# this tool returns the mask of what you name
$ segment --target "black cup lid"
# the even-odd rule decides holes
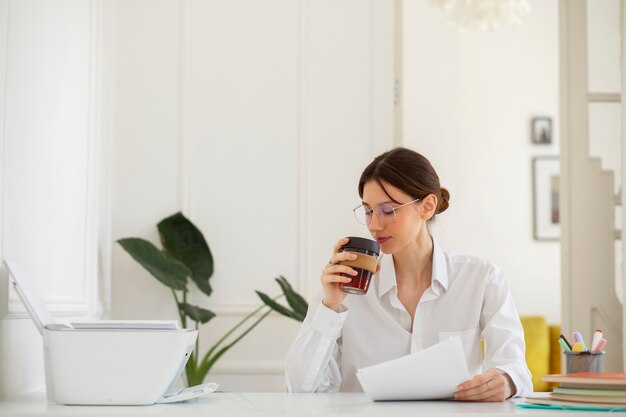
[[[377,256],[380,252],[380,247],[379,243],[373,240],[359,237],[347,237],[350,241],[341,248],[354,248],[361,249],[376,253]]]

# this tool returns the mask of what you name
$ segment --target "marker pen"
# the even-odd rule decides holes
[[[578,331],[574,331],[572,334],[572,339],[573,337],[574,344],[579,343],[582,345],[582,351],[586,351],[587,349],[583,338],[581,333]]]
[[[591,351],[595,351],[598,343],[602,340],[603,336],[603,331],[601,330],[596,330],[594,333],[594,334],[591,346]]]

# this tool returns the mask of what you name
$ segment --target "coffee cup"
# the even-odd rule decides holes
[[[352,252],[357,255],[357,259],[338,262],[339,264],[349,266],[357,272],[356,276],[345,274],[340,275],[351,278],[351,282],[340,284],[341,291],[351,294],[362,295],[367,293],[372,277],[377,271],[378,262],[378,258],[380,251],[380,247],[379,243],[373,240],[359,237],[348,237],[349,241],[340,248],[340,252]]]

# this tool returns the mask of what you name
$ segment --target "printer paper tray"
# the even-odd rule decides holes
[[[207,383],[187,388],[184,388],[175,393],[171,395],[165,395],[158,400],[157,403],[172,403],[184,401],[195,398],[214,392],[218,387],[218,383]]]

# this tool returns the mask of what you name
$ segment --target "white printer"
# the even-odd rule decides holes
[[[4,260],[4,264],[9,272],[11,285],[20,297],[43,338],[46,387],[48,401],[61,404],[102,405],[144,405],[182,401],[212,392],[217,388],[217,384],[209,383],[189,388],[171,391],[191,354],[198,334],[197,330],[180,329],[176,322],[148,321],[106,321],[87,323],[73,323],[73,327],[56,323],[32,285],[32,281],[27,272],[20,264]]]

